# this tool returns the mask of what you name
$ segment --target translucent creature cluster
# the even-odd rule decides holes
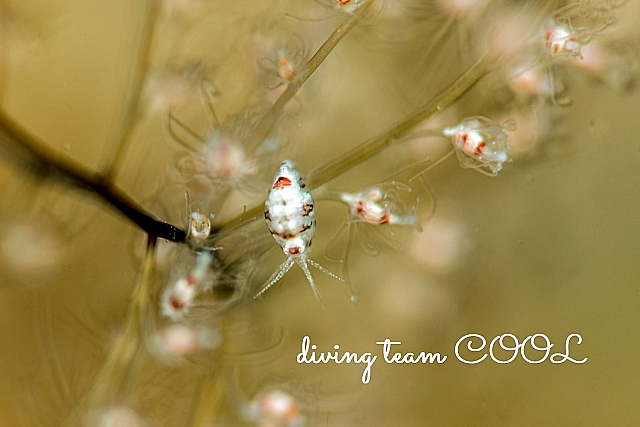
[[[288,147],[274,131],[260,133],[265,124],[265,109],[253,105],[220,121],[215,106],[225,94],[204,78],[198,89],[210,123],[209,134],[201,135],[181,119],[177,111],[169,111],[168,127],[172,140],[184,149],[185,155],[178,165],[185,186],[193,195],[224,194],[217,206],[236,192],[264,198],[264,204],[255,208],[264,221],[260,233],[272,237],[260,240],[256,250],[261,254],[278,247],[286,258],[266,280],[250,273],[244,283],[242,304],[261,297],[285,276],[295,263],[301,268],[317,300],[322,303],[319,287],[311,273],[310,265],[339,281],[346,282],[312,259],[310,253],[316,234],[316,220],[323,215],[314,199],[333,201],[346,207],[346,219],[324,251],[327,258],[347,264],[354,239],[359,239],[365,252],[377,256],[383,244],[399,250],[407,245],[397,244],[396,230],[400,228],[420,232],[435,210],[435,200],[425,207],[428,197],[418,182],[425,182],[423,173],[455,154],[460,167],[493,177],[501,173],[512,159],[512,148],[517,154],[527,139],[542,141],[551,133],[539,126],[552,109],[564,109],[570,102],[565,77],[584,70],[614,85],[615,76],[629,80],[634,78],[638,55],[621,56],[622,39],[607,39],[606,34],[616,23],[616,15],[625,2],[583,0],[563,5],[554,10],[545,9],[543,16],[524,36],[509,37],[507,21],[496,20],[496,26],[487,28],[494,62],[496,106],[467,115],[453,112],[434,126],[431,121],[419,123],[396,139],[395,144],[448,145],[450,152],[439,159],[417,159],[402,170],[410,170],[409,177],[390,176],[359,189],[336,189],[331,184],[316,188],[309,188],[305,176],[291,160]],[[223,236],[218,234],[214,216],[187,207],[187,232],[190,251],[183,252],[178,273],[171,275],[162,293],[161,310],[163,317],[186,329],[193,311],[210,303],[212,288],[221,281],[217,268],[224,263],[229,250]],[[300,83],[301,76],[310,69],[311,48],[303,35],[278,33],[268,37],[255,43],[265,51],[255,59],[256,69],[263,74],[266,92]],[[243,406],[244,418],[258,425],[304,425],[305,418],[295,396],[280,390],[268,390]],[[433,2],[439,13],[461,23],[469,22],[470,34],[478,33],[479,23],[494,10],[495,2]],[[323,6],[362,21],[360,13],[377,2],[370,0],[317,0]],[[166,347],[165,353],[176,353],[199,346],[211,346],[212,339],[203,339],[202,333],[167,330],[166,337],[182,334],[185,344]],[[504,7],[502,15],[516,23],[525,16],[519,8]],[[248,222],[258,218],[242,214],[228,233],[232,236]],[[203,211],[214,211],[212,201],[196,200]],[[333,252],[344,232],[348,232],[347,246]],[[520,122],[523,117],[534,117],[533,124]],[[288,16],[306,25],[305,18]],[[379,21],[393,17],[380,14]],[[198,190],[197,185],[204,186],[208,192]],[[309,20],[309,26],[320,20]],[[517,46],[508,45],[514,39]]]
[[[163,406],[154,377],[173,376],[184,389],[170,391],[181,405],[171,409],[197,408],[189,425],[238,425],[278,426],[331,425],[328,417],[319,417],[298,388],[287,386],[287,381],[262,381],[286,338],[269,335],[282,318],[292,330],[309,317],[309,327],[326,327],[313,310],[359,310],[422,332],[432,324],[456,323],[438,316],[459,304],[444,282],[466,277],[465,262],[495,262],[477,247],[476,235],[437,209],[443,189],[455,179],[467,179],[477,198],[486,198],[488,188],[560,154],[568,158],[587,148],[563,141],[564,126],[574,117],[572,88],[599,85],[627,94],[636,84],[640,73],[640,37],[637,23],[622,25],[631,0],[307,0],[260,2],[230,14],[236,3],[201,0],[152,0],[143,4],[149,19],[128,42],[141,44],[137,71],[126,74],[137,94],[113,102],[129,103],[113,151],[95,170],[73,162],[73,156],[50,156],[48,147],[2,110],[0,150],[36,182],[51,184],[51,192],[82,189],[133,223],[147,245],[125,319],[117,319],[118,337],[106,332],[109,354],[90,358],[104,361],[96,383],[75,411],[90,413],[84,425],[156,425],[125,406],[138,401]],[[47,278],[71,251],[72,232],[66,224],[75,225],[76,211],[61,220],[53,218],[54,204],[35,193],[28,201],[18,200],[22,210],[0,223],[0,269],[24,278]],[[145,167],[162,168],[146,175],[136,198],[118,186],[129,178],[119,170],[139,147],[148,147],[155,144]],[[362,266],[360,257],[396,256],[410,267],[382,276],[383,264]],[[30,12],[7,4],[3,38]],[[144,393],[122,397],[136,380],[145,383]],[[71,380],[60,389],[61,401],[77,393]],[[7,72],[20,55],[8,41]],[[167,370],[133,379],[137,368]],[[233,386],[234,380],[243,375],[254,387]],[[220,406],[228,418],[214,419]],[[461,217],[471,210],[454,205]],[[19,182],[20,196],[28,184]]]
[[[524,95],[526,100],[532,97],[551,100],[554,104],[565,105],[571,102],[567,95],[570,78],[579,73],[586,71],[608,83],[616,89],[637,77],[637,69],[638,55],[621,54],[621,47],[626,46],[631,49],[638,42],[614,33],[613,29],[618,11],[626,2],[596,1],[583,1],[571,3],[548,14],[540,26],[536,34],[524,41],[524,46],[512,49],[516,52],[510,60],[511,86],[518,95]],[[624,80],[615,80],[612,75],[624,75]],[[605,50],[597,46],[608,46]]]
[[[179,107],[170,104],[165,121],[170,143],[180,154],[173,167],[177,172],[177,186],[189,193],[185,227],[187,247],[173,251],[159,302],[164,325],[153,341],[154,352],[162,359],[175,359],[218,347],[222,337],[198,323],[203,312],[215,318],[236,307],[278,297],[276,286],[296,263],[302,270],[316,300],[324,305],[319,285],[311,274],[311,266],[349,287],[352,302],[356,302],[347,270],[350,253],[362,249],[369,255],[379,255],[383,246],[402,251],[412,246],[398,236],[420,232],[437,210],[428,184],[428,172],[455,157],[459,166],[492,178],[517,165],[519,155],[554,140],[556,126],[570,104],[570,80],[578,73],[590,74],[615,87],[625,86],[636,78],[640,65],[638,51],[623,53],[628,42],[618,35],[606,38],[625,2],[583,0],[567,4],[559,2],[555,10],[543,5],[532,25],[525,10],[507,2],[431,2],[429,12],[468,30],[468,34],[486,40],[486,51],[474,57],[475,63],[447,89],[454,94],[460,85],[467,85],[457,98],[476,83],[463,80],[476,72],[478,81],[487,74],[491,89],[482,92],[491,102],[460,102],[434,109],[436,116],[397,124],[392,132],[353,154],[352,164],[334,175],[325,172],[342,163],[340,158],[300,171],[293,159],[303,160],[305,153],[296,137],[289,139],[280,124],[306,110],[304,102],[295,98],[302,86],[331,50],[325,47],[338,41],[349,25],[392,24],[402,12],[420,10],[419,6],[403,8],[373,0],[316,0],[324,8],[340,11],[344,22],[314,54],[310,35],[256,30],[250,51],[262,98],[224,115],[217,112],[227,93],[204,76],[195,89],[208,125],[205,131],[190,123]],[[273,387],[257,393],[255,398],[241,397],[239,405],[242,419],[260,426],[302,426],[308,418],[296,395]],[[330,181],[367,157],[392,145],[404,147],[398,157],[399,171],[354,188],[344,188]],[[317,223],[333,205],[346,212],[346,217],[326,246],[314,252],[315,260],[322,256],[342,264],[339,276],[312,259],[311,250],[316,238]],[[453,270],[451,258],[465,251],[452,248],[443,262],[428,257],[422,240],[414,258],[430,267],[447,264],[441,271]],[[313,27],[326,18],[312,19],[286,15],[299,25]],[[457,242],[461,233],[446,230],[431,235]],[[268,252],[287,258],[275,269],[266,261]],[[231,213],[220,213],[232,202],[243,207]],[[236,295],[232,305],[218,294],[227,291]],[[284,107],[292,100],[300,105],[294,115]],[[482,25],[498,8],[502,14],[489,25]],[[446,152],[434,158],[423,152]],[[343,233],[347,233],[347,245],[340,246]],[[358,238],[360,246],[351,244]]]

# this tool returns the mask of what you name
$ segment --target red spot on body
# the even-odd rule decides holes
[[[475,154],[479,156],[484,154],[484,151],[486,147],[486,143],[484,142],[482,142],[478,144],[478,146],[475,151]]]
[[[300,253],[301,248],[297,246],[296,246],[289,248],[288,251],[291,255],[296,255]]]
[[[381,216],[380,220],[380,224],[385,224],[390,222],[390,215],[389,213],[385,213]]]
[[[280,58],[278,61],[278,70],[279,74],[284,80],[289,81],[293,81],[296,75],[296,71],[293,67],[290,61],[286,58]]]
[[[185,303],[175,297],[171,297],[169,300],[169,303],[173,309],[177,310],[181,310],[185,307]]]
[[[291,185],[291,180],[285,177],[280,176],[275,182],[273,186],[273,189],[286,187]]]
[[[194,276],[190,274],[188,274],[185,278],[187,285],[188,286],[190,287],[195,285],[196,284],[196,280]]]
[[[551,49],[553,45],[553,41],[552,39],[553,33],[551,29],[547,29],[545,35],[546,42],[547,48]]]

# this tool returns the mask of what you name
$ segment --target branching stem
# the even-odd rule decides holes
[[[430,118],[447,107],[463,95],[491,70],[491,62],[485,54],[443,91],[413,113],[406,119],[400,122],[378,135],[364,142],[337,158],[309,172],[306,177],[307,185],[311,188],[317,188],[335,178],[346,171],[379,153],[390,146],[406,141],[403,137],[417,125]],[[246,221],[251,218],[256,219],[262,217],[264,209],[264,202],[248,210],[242,214],[242,219]],[[220,226],[219,230],[223,230],[240,221],[237,217]]]
[[[52,150],[8,116],[4,110],[0,107],[0,150],[5,152],[4,158],[15,163],[23,169],[35,175],[48,178],[73,188],[87,191],[98,196],[118,210],[146,232],[171,241],[178,242],[184,241],[185,235],[184,231],[170,224],[156,220],[152,215],[130,198],[120,189],[107,181],[105,177],[95,172],[61,156]]]
[[[308,79],[324,61],[337,45],[342,38],[354,27],[359,23],[358,19],[353,15],[349,15],[338,28],[336,28],[326,41],[308,61],[301,71],[298,78],[289,83],[286,89],[275,102],[271,109],[267,112],[258,125],[256,131],[246,149],[246,153],[253,153],[269,134],[287,102],[292,99]],[[363,8],[368,6],[366,3]]]
[[[157,20],[159,6],[157,1],[147,2],[148,11],[142,32],[142,39],[140,49],[141,54],[138,57],[138,64],[135,71],[128,104],[124,116],[124,127],[114,157],[108,160],[105,175],[105,180],[109,182],[114,182],[121,164],[133,137],[134,131],[141,120],[143,115],[143,111],[140,107],[140,101],[142,100],[144,87],[148,79],[152,53],[153,41],[158,19]]]
[[[66,425],[70,426],[80,424],[81,418],[84,413],[112,403],[125,383],[135,357],[139,350],[142,338],[141,333],[143,318],[147,312],[150,302],[150,290],[157,239],[154,235],[149,235],[141,274],[132,295],[123,326],[110,350],[104,363],[98,372],[92,386],[84,400],[67,420]]]

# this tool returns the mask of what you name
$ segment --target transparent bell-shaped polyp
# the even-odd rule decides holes
[[[221,337],[219,331],[216,327],[208,327],[192,324],[180,322],[181,323],[171,323],[156,330],[152,335],[148,337],[147,344],[148,349],[155,359],[166,365],[172,365],[184,361],[187,357],[192,356],[202,351],[211,350],[217,348],[220,343]]]
[[[597,35],[613,22],[611,7],[606,7],[601,4],[594,4],[590,2],[575,3],[559,9],[552,13],[546,21],[542,30],[544,47],[546,53],[553,57],[560,56],[582,58],[581,49],[589,43]]]
[[[366,3],[370,2],[372,0],[315,0],[319,3],[324,6],[336,9],[349,14],[353,14],[359,9]]]
[[[464,168],[475,169],[484,174],[495,177],[508,159],[507,150],[509,148],[507,132],[515,130],[516,125],[514,121],[506,121],[500,124],[489,118],[482,116],[476,116],[465,119],[457,126],[444,129],[443,134],[452,139],[460,164]]]
[[[255,166],[252,160],[246,156],[243,145],[232,137],[220,131],[214,131],[205,143],[201,161],[198,166],[197,171],[205,175],[215,183],[228,183],[235,186],[247,176],[255,173]]]
[[[304,40],[299,34],[293,34],[285,38],[274,40],[267,49],[270,51],[269,55],[258,60],[258,66],[269,76],[280,81],[277,83],[269,82],[269,88],[273,89],[283,84],[287,84],[296,80],[300,75],[304,67],[306,59],[306,48]]]
[[[203,292],[211,288],[215,279],[215,275],[212,272],[211,266],[213,261],[213,251],[207,250],[200,250],[176,249],[174,269],[162,293],[160,304],[160,309],[164,317],[169,319],[174,322],[182,320],[189,312],[194,303],[197,296]]]
[[[414,198],[411,203],[406,203],[400,195],[402,193],[411,193],[411,188],[407,185],[395,182],[387,182],[378,185],[366,188],[357,193],[340,193],[341,200],[348,205],[350,212],[348,223],[355,222],[363,222],[376,225],[379,224],[388,224],[411,225],[420,228],[415,213],[417,206],[417,199]]]
[[[278,389],[274,389],[263,393],[256,397],[254,401],[249,404],[245,411],[245,417],[250,420],[258,426],[265,427],[275,426],[286,427],[296,427],[305,425],[305,418],[302,413],[302,409],[299,401],[292,395],[287,392]]]

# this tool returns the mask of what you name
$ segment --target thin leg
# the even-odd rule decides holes
[[[263,286],[261,290],[253,297],[253,300],[257,298],[265,292],[273,285],[279,281],[291,268],[294,262],[294,257],[288,257],[286,261],[282,264],[279,267],[269,280],[267,284]]]
[[[323,267],[319,265],[319,264],[312,260],[307,258],[306,260],[314,267],[318,269],[324,273],[346,284],[345,280],[339,277]]]
[[[303,255],[295,259],[298,265],[300,266],[304,273],[314,293],[317,300],[323,305],[325,305],[316,286],[308,267],[307,262],[308,261],[312,263],[314,262],[310,260],[304,255]]]
[[[347,249],[345,250],[342,251],[341,258],[337,258],[333,256],[331,248],[338,243],[339,239],[343,233],[350,225],[346,220],[329,243],[325,247],[324,253],[327,258],[333,261],[340,262],[345,262],[345,257],[344,252],[347,250],[350,243],[348,240],[347,244]]]

